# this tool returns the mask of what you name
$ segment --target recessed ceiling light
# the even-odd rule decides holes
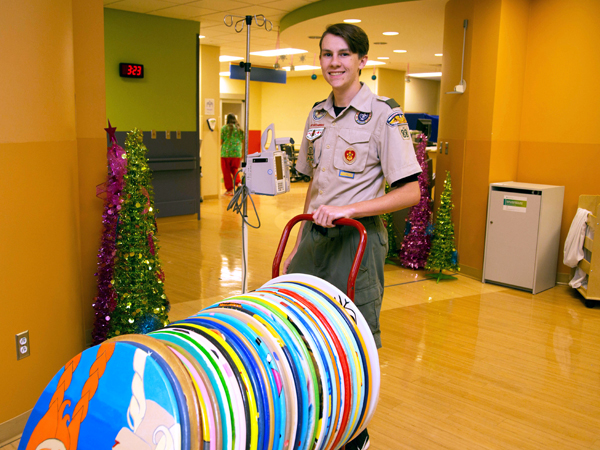
[[[306,50],[290,48],[286,48],[282,49],[276,49],[263,51],[253,52],[249,53],[252,55],[259,56],[263,56],[267,57],[272,56],[291,55],[294,54],[307,53],[308,51]]]
[[[393,50],[394,53],[405,53],[408,51],[404,50]]]
[[[389,60],[389,57],[377,57],[377,59],[382,60]]]
[[[207,36],[201,35],[199,35],[199,39],[202,39],[206,37]]]
[[[359,23],[362,21],[359,19],[346,19],[344,20],[343,21],[343,22],[348,23]]]
[[[381,65],[385,65],[386,63],[380,61],[368,60],[366,64],[366,66],[372,66]]]
[[[388,32],[384,32],[381,34],[388,36],[394,36],[399,34],[399,33],[394,31],[390,31]]]
[[[432,72],[430,73],[412,73],[408,74],[408,76],[416,78],[423,78],[440,77],[442,76],[442,72]]]
[[[228,71],[226,72],[219,72],[219,76],[226,77],[230,77],[230,72]]]
[[[243,57],[231,56],[226,55],[222,55],[219,57],[219,61],[222,62],[239,61],[244,59]]]
[[[444,55],[441,53],[437,53],[434,55],[440,57]]]

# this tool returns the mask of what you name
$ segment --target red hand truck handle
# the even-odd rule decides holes
[[[347,295],[354,303],[355,287],[355,283],[364,253],[366,248],[367,236],[366,230],[362,224],[354,219],[341,218],[332,222],[336,225],[345,225],[355,227],[359,232],[360,238],[356,254],[349,275],[347,289]],[[274,259],[272,269],[272,278],[278,277],[281,262],[283,255],[291,230],[295,224],[303,220],[309,221],[313,221],[313,214],[302,214],[294,217],[288,222],[283,231]]]

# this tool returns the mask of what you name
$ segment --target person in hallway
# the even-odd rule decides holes
[[[304,212],[313,214],[314,223],[302,223],[294,249],[284,263],[283,273],[307,273],[329,281],[343,292],[347,292],[347,280],[359,240],[358,231],[352,227],[334,226],[335,219],[350,218],[360,221],[367,230],[367,246],[356,282],[355,303],[369,324],[378,348],[381,344],[379,321],[384,286],[383,271],[388,248],[387,231],[378,215],[409,207],[418,203],[420,198],[418,176],[421,170],[416,158],[408,126],[399,105],[392,99],[374,95],[367,86],[359,82],[359,76],[368,59],[369,42],[366,33],[355,25],[341,23],[328,26],[320,40],[320,63],[323,76],[333,89],[327,100],[315,103],[307,118],[297,164],[298,171],[311,177],[304,204]],[[366,450],[371,443],[366,429],[346,445],[346,450]],[[386,195],[384,178],[393,189]]]
[[[221,129],[221,166],[226,190],[225,195],[232,196],[236,185],[240,184],[240,177],[236,175],[239,169],[242,155],[242,151],[244,143],[244,133],[239,124],[234,114],[227,114],[226,124]]]

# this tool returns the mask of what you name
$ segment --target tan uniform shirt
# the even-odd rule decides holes
[[[312,212],[322,205],[342,206],[379,197],[385,194],[384,176],[390,185],[394,182],[422,171],[417,161],[407,123],[400,108],[393,108],[385,102],[388,98],[375,96],[367,86],[363,85],[348,107],[337,117],[335,116],[332,92],[327,100],[316,105],[311,111],[306,124],[296,167],[300,172],[313,178],[310,203],[308,213]]]

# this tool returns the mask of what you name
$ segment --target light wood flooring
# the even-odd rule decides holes
[[[436,282],[424,279],[424,273],[387,264],[385,294],[381,319],[384,348],[380,350],[382,385],[378,409],[369,427],[372,450],[420,449],[428,450],[447,449],[465,450],[496,449],[600,449],[600,307],[586,309],[578,294],[567,286],[559,286],[536,295],[480,282],[458,273],[457,280]],[[164,219],[159,221],[159,253],[166,276],[166,292],[172,304],[171,321],[185,318],[214,302],[241,292],[241,218],[226,209],[230,196],[205,201],[201,207],[201,220]],[[255,289],[270,279],[273,256],[283,228],[290,218],[301,212],[306,184],[295,183],[290,193],[275,197],[254,197],[262,225],[259,230],[249,229],[248,289]],[[14,442],[1,449],[17,449]],[[250,212],[250,222],[255,224],[258,219]]]

